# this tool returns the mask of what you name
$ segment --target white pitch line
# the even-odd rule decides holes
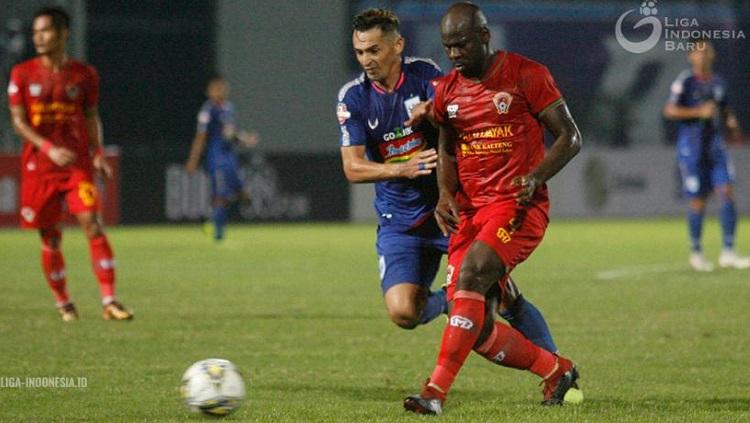
[[[609,280],[630,277],[638,277],[650,274],[656,274],[689,269],[688,268],[687,264],[665,263],[660,264],[638,265],[624,267],[602,271],[595,274],[596,279],[605,280]]]

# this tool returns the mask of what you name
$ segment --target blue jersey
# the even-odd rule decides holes
[[[206,156],[206,165],[209,170],[215,167],[230,164],[225,162],[231,161],[234,155],[232,141],[235,134],[235,113],[234,108],[231,102],[216,103],[208,99],[202,106],[198,114],[197,121],[197,131],[206,133],[207,137]]]
[[[342,147],[365,146],[368,160],[380,163],[395,163],[407,161],[421,151],[437,147],[437,131],[426,121],[415,127],[405,127],[403,123],[409,119],[412,107],[433,97],[433,90],[430,80],[442,75],[439,68],[432,60],[406,57],[402,62],[402,72],[393,92],[387,93],[372,83],[364,73],[341,88],[338,95],[337,114],[341,132],[340,143]],[[436,178],[434,173],[413,179],[401,178],[376,182],[374,203],[381,228],[403,231],[418,226],[431,216],[438,198]]]
[[[697,107],[709,101],[714,101],[721,112],[727,105],[726,96],[726,83],[723,78],[715,74],[706,79],[699,78],[690,70],[684,70],[672,84],[669,102],[675,105],[683,107]],[[677,125],[678,141],[704,143],[721,142],[720,132],[721,128],[721,113],[717,113],[712,119],[690,119],[678,121]]]

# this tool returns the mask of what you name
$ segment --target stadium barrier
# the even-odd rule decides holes
[[[680,216],[685,214],[687,205],[681,195],[681,182],[674,148],[619,150],[585,148],[549,183],[552,217],[578,218],[615,217],[635,218],[639,217]],[[740,214],[750,214],[750,168],[745,164],[750,163],[750,148],[733,148],[728,150],[736,169],[735,196],[737,200],[737,207]],[[373,184],[352,184],[350,198],[351,220],[356,221],[371,221],[375,219],[371,201],[374,194]],[[709,207],[712,211],[716,209],[716,201],[712,201]]]

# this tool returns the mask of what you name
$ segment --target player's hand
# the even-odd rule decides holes
[[[698,112],[699,118],[704,119],[710,119],[714,116],[717,111],[717,104],[713,101],[708,101],[698,106]]]
[[[537,189],[541,184],[539,180],[533,175],[526,175],[524,176],[516,176],[511,182],[512,186],[520,187],[519,191],[515,195],[516,200],[519,205],[525,206],[529,204]]]
[[[57,165],[63,167],[67,166],[75,162],[76,158],[76,154],[72,150],[62,147],[53,146],[49,150],[47,154],[51,161],[52,161]]]
[[[430,119],[432,113],[433,105],[432,100],[426,100],[428,101],[421,102],[414,106],[411,112],[411,116],[408,120],[404,122],[404,126],[408,127],[418,125],[424,118]]]
[[[448,236],[449,234],[457,232],[460,221],[458,204],[453,196],[448,194],[441,194],[435,209],[435,215],[437,223],[443,235]]]
[[[432,148],[420,152],[402,165],[401,176],[411,179],[414,179],[420,176],[430,175],[436,167],[438,157],[436,149]]]
[[[237,138],[244,147],[251,148],[255,147],[260,141],[260,139],[257,132],[253,131],[249,132],[245,131],[241,131],[237,134]]]
[[[94,169],[101,173],[106,179],[110,179],[113,175],[113,171],[106,160],[103,154],[96,154],[93,159],[93,163]]]

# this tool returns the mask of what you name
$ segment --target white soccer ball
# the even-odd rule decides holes
[[[211,358],[199,361],[190,366],[183,375],[180,390],[184,402],[191,411],[217,416],[227,415],[238,409],[245,397],[245,386],[241,375],[234,364],[227,360]]]

